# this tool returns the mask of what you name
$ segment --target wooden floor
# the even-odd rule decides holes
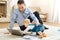
[[[11,24],[7,22],[5,23],[0,23],[0,28],[8,28],[10,25]],[[16,24],[15,22],[14,26],[18,26],[17,22]]]
[[[43,23],[48,25],[60,27],[60,23],[55,23],[49,22],[45,22]]]
[[[11,23],[6,22],[8,23],[0,23],[0,28],[8,28],[10,24]],[[55,23],[45,22],[43,23],[48,25],[60,27],[60,23]],[[17,22],[16,24],[15,22],[14,26],[18,26]]]

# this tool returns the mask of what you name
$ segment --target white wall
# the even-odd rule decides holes
[[[53,1],[54,0],[31,0],[31,5],[29,6],[39,6],[44,14],[44,12],[48,13],[48,17],[47,21],[51,22],[52,17],[50,16],[52,15],[51,12],[52,9],[51,8]]]
[[[39,1],[35,0],[31,0],[31,6],[39,6],[43,12],[48,12],[49,8],[49,0],[37,0]]]

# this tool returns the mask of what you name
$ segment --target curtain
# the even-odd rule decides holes
[[[51,10],[52,14],[52,22],[56,22],[60,23],[60,7],[59,3],[60,5],[60,0],[54,0],[53,3],[52,8],[52,12]]]

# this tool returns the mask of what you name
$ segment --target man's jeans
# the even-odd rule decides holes
[[[39,15],[39,13],[40,12],[37,11],[33,12],[33,13],[39,21],[40,24],[44,24],[43,23]],[[31,23],[33,20],[29,15],[28,20],[29,18]]]

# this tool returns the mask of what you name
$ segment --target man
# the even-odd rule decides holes
[[[33,19],[37,26],[39,25],[39,21],[38,20],[29,8],[27,8],[23,0],[18,0],[18,3],[17,1],[18,8],[14,10],[11,21],[10,26],[11,30],[13,28],[14,24],[14,23],[16,20],[20,28],[22,27],[24,19],[27,19],[29,16]],[[24,29],[24,28],[23,27],[23,29]]]
[[[10,27],[11,30],[14,26],[14,23],[16,20],[21,30],[25,30],[27,28],[25,27],[24,26],[24,20],[28,18],[29,17],[31,17],[36,25],[38,27],[36,28],[42,29],[38,26],[42,26],[41,27],[44,25],[40,25],[39,21],[30,9],[26,7],[26,6],[23,0],[18,0],[18,3],[17,1],[18,8],[14,10],[11,20]],[[38,32],[39,31],[41,31],[37,29],[37,30],[38,34],[41,34],[41,32]],[[36,26],[34,29],[35,31]],[[41,35],[39,35],[39,36],[40,36]]]

